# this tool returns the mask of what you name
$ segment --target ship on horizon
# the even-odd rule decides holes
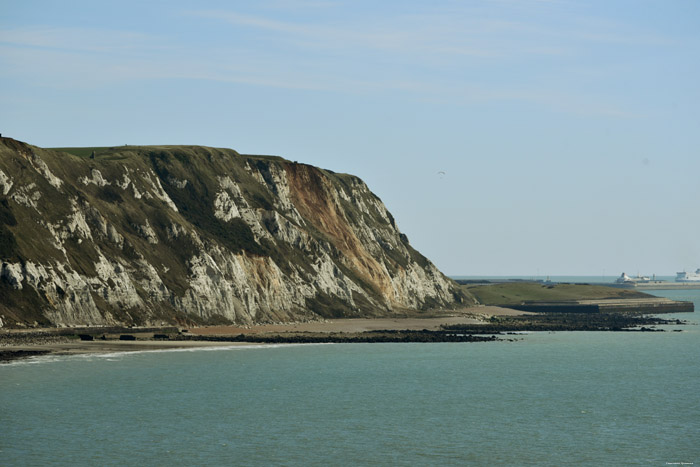
[[[700,267],[694,273],[682,272],[678,272],[674,282],[663,280],[657,280],[655,274],[651,277],[647,276],[639,275],[632,277],[623,272],[610,286],[622,288],[658,290],[669,289],[700,289]]]
[[[618,284],[630,284],[647,283],[655,281],[655,274],[653,279],[647,276],[642,276],[638,274],[638,275],[634,277],[628,276],[624,271],[619,278],[615,282]]]
[[[700,283],[700,267],[694,272],[689,273],[684,271],[682,272],[678,272],[674,281],[684,283],[691,282],[695,283],[696,282]]]

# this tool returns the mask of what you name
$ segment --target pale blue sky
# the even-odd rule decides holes
[[[258,1],[0,1],[0,133],[43,147],[133,144],[197,144],[232,148],[245,153],[273,154],[362,177],[383,200],[413,244],[449,275],[527,275],[648,273],[661,275],[700,265],[700,0],[585,1],[579,0],[387,1],[280,0]]]

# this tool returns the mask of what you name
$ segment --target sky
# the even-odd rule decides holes
[[[610,0],[350,1],[336,0],[182,1],[33,1],[0,0],[0,133],[42,147],[183,144],[233,148],[242,153],[274,155],[361,177],[386,205],[414,246],[448,275],[618,275],[622,273],[668,275],[700,266],[700,0]]]

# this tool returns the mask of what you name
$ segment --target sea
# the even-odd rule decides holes
[[[688,321],[689,325],[664,325],[665,332],[546,332],[517,335],[514,341],[473,343],[349,344],[270,345],[69,356],[44,356],[0,365],[0,465],[251,465],[322,466],[333,465],[665,465],[700,464],[700,332],[698,312],[663,316]],[[673,299],[693,301],[700,313],[700,290],[649,291]],[[597,282],[590,278],[578,278],[570,282]]]

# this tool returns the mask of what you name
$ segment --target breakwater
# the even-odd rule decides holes
[[[663,313],[677,313],[694,312],[694,306],[693,302],[678,301],[657,297],[651,298],[631,299],[574,300],[570,301],[525,301],[519,304],[509,304],[508,307],[522,311],[545,313],[602,313],[627,312],[652,314]]]

